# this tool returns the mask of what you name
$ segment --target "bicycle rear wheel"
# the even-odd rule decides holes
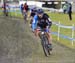
[[[41,42],[43,49],[45,56],[47,56],[47,58],[50,54],[50,52],[48,46],[48,40],[46,36],[44,34],[41,38],[42,41]]]
[[[25,25],[27,21],[27,13],[25,12],[23,13],[24,19]]]

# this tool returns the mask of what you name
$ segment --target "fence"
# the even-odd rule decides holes
[[[14,16],[15,15],[21,14],[20,6],[16,7],[12,6],[9,6],[8,11],[10,14],[9,13],[10,17],[13,12],[14,12]],[[4,9],[0,8],[0,13],[4,11],[2,10]]]
[[[72,29],[72,35],[71,36],[73,37],[68,37],[64,35],[65,37],[66,38],[72,41],[72,47],[73,45],[75,40],[74,37],[74,32],[75,28],[73,23],[72,26],[65,26],[60,24],[60,20],[59,23],[57,23],[53,22],[53,24],[58,26],[58,32],[56,33],[56,32],[52,34],[56,34],[57,35],[58,42],[60,37],[61,36],[63,36],[59,33],[61,32],[60,29],[63,28]],[[64,37],[62,37],[62,38],[63,38]]]

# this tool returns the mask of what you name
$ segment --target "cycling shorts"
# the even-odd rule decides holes
[[[46,29],[45,27],[44,32],[50,33],[50,31],[47,27]],[[37,31],[41,31],[43,29],[39,27],[35,30]]]

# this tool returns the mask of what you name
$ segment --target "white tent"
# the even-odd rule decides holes
[[[30,1],[19,1],[19,5],[26,3],[25,2],[29,5],[33,5],[38,7],[42,7],[42,2]]]

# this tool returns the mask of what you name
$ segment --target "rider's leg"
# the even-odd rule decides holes
[[[49,41],[48,46],[51,51],[52,49],[52,39],[51,34],[47,32],[46,34],[48,38],[48,43]]]
[[[33,18],[31,15],[30,18],[29,26],[32,28],[31,23],[32,25]]]
[[[26,11],[26,16],[28,21],[28,11]]]
[[[30,24],[32,24],[33,19],[32,15],[30,19]]]
[[[50,32],[48,28],[45,29],[45,30],[47,38],[48,38],[49,44],[53,43],[52,42],[52,38]]]
[[[39,30],[35,30],[35,36],[38,37],[40,33],[40,31]]]
[[[49,44],[52,44],[52,38],[50,33],[49,32],[45,33],[47,34],[47,39],[48,37]]]

